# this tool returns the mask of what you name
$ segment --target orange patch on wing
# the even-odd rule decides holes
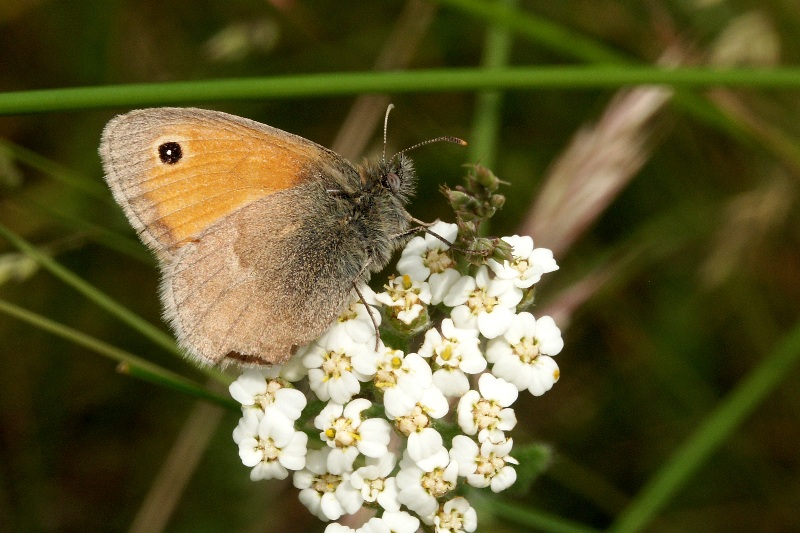
[[[146,224],[155,238],[170,246],[197,236],[205,229],[242,207],[274,192],[289,188],[299,183],[307,174],[307,167],[317,154],[315,150],[286,138],[263,134],[254,135],[253,130],[234,124],[227,124],[225,129],[207,127],[203,125],[166,126],[149,148],[152,164],[137,184],[139,191],[132,203],[141,202],[140,208],[150,212]],[[181,146],[182,158],[173,164],[161,162],[158,147],[166,142],[176,142]]]

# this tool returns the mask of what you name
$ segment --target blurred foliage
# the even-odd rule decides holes
[[[797,204],[798,165],[786,157],[800,137],[800,98],[796,91],[717,91],[705,93],[745,124],[751,140],[735,139],[670,105],[649,125],[641,169],[567,252],[557,257],[561,269],[538,289],[540,310],[559,305],[560,295],[599,269],[607,274],[559,323],[566,334],[559,383],[541,399],[521,395],[515,441],[545,443],[553,453],[551,466],[515,504],[597,528],[606,528],[727,394],[759,365],[800,317],[800,236]],[[402,2],[117,0],[103,1],[4,0],[0,5],[0,91],[142,82],[371,70],[404,8]],[[188,396],[114,373],[113,363],[5,315],[0,315],[0,531],[128,530],[195,405]],[[135,313],[159,325],[158,273],[104,186],[97,150],[100,131],[116,110],[0,117],[0,178],[0,221]],[[800,59],[800,11],[788,0],[698,0],[575,2],[527,1],[517,7],[644,63],[655,63],[665,50],[678,48],[688,65],[718,61],[793,65]],[[787,531],[800,529],[800,397],[796,367],[781,375],[783,382],[698,470],[648,527],[652,531]],[[611,100],[613,90],[551,90],[504,93],[496,120],[498,138],[483,156],[508,186],[506,204],[493,220],[492,234],[516,233],[551,167],[580,128],[597,121]],[[167,524],[168,531],[322,531],[322,525],[299,504],[290,482],[251,483],[230,437],[237,415],[226,411],[196,464]],[[0,297],[196,380],[200,374],[22,257],[8,244],[0,241]],[[389,132],[390,150],[445,134],[469,138],[477,98],[476,94],[397,94]],[[354,99],[306,99],[221,103],[212,107],[268,123],[330,147]],[[443,1],[407,65],[409,69],[480,65],[488,25]],[[418,219],[451,218],[438,187],[458,184],[468,160],[461,148],[442,144],[414,151],[421,189],[410,210]],[[512,65],[555,65],[577,61],[527,38],[511,36],[508,61]],[[484,531],[516,531],[520,526],[486,502],[480,519]],[[378,154],[382,143],[377,130],[365,154]]]

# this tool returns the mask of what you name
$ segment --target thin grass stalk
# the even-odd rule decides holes
[[[602,65],[624,65],[625,70],[636,64],[637,60],[588,37],[528,11],[512,10],[478,0],[437,0],[442,4],[451,6],[465,13],[492,23],[506,26],[516,33],[542,45],[553,51],[584,62]],[[795,150],[785,148],[795,143],[778,133],[779,139],[761,136],[759,131],[754,131],[739,117],[726,111],[724,107],[715,105],[704,97],[686,92],[680,92],[674,96],[674,101],[684,112],[746,144],[759,146],[771,153],[789,162],[794,170],[800,163],[800,157]]]
[[[510,67],[489,72],[481,68],[436,69],[393,72],[330,73],[236,79],[118,85],[9,92],[0,94],[0,116],[68,110],[198,103],[212,101],[253,100],[351,95],[367,93],[450,92],[460,91],[613,88],[625,86],[659,84],[685,88],[724,86],[770,89],[800,88],[800,68],[789,67],[769,69],[733,68],[724,69],[694,68],[665,69],[651,66],[601,66]]]
[[[638,493],[609,530],[616,533],[639,531],[649,524],[674,496],[700,468],[721,446],[768,395],[774,391],[789,374],[800,359],[800,322],[777,345],[765,359],[739,383],[736,387],[699,426]]]
[[[475,109],[469,142],[469,161],[477,161],[489,168],[494,168],[496,158],[502,110],[502,99],[503,95],[501,91],[484,91],[477,94]],[[510,56],[512,41],[512,33],[504,26],[493,26],[488,29],[484,44],[482,66],[488,71],[507,67]],[[499,0],[495,3],[501,4],[506,8],[514,8],[517,4],[517,0]]]
[[[84,333],[3,300],[0,300],[0,312],[25,322],[37,328],[84,347],[92,351],[119,363],[118,369],[122,372],[155,384],[159,385],[199,398],[238,412],[241,407],[229,398],[211,392],[194,382],[126,351],[120,349]]]
[[[44,268],[102,308],[171,353],[183,357],[183,353],[178,347],[170,335],[154,326],[117,302],[113,299],[48,256],[4,226],[0,224],[0,236],[4,237],[14,246],[37,261]],[[218,370],[210,367],[201,367],[201,371],[210,377],[222,383],[230,383],[230,378]]]

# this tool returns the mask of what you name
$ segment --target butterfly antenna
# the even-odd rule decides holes
[[[419,143],[400,151],[393,156],[392,161],[400,155],[420,147],[430,144],[443,141],[452,143],[457,144],[463,146],[467,146],[467,142],[459,138],[451,136],[443,136],[432,139]]]
[[[388,123],[389,115],[393,108],[394,108],[394,104],[390,103],[387,108],[385,115],[384,124],[383,147],[382,160],[385,164],[386,158],[387,133],[388,127]]]

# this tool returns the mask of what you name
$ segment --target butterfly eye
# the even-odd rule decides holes
[[[158,148],[159,156],[161,161],[166,164],[176,164],[182,157],[182,149],[179,143],[175,142],[168,142],[161,144]]]
[[[390,172],[386,175],[385,182],[386,186],[394,193],[398,192],[400,189],[400,179],[399,175],[395,172]]]

